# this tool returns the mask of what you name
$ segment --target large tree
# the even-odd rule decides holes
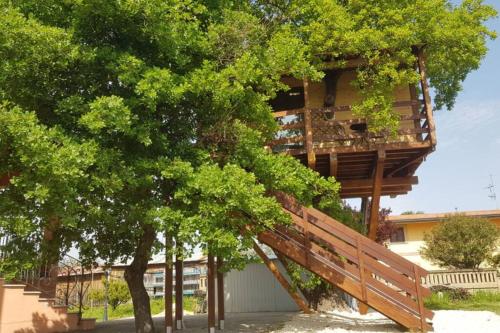
[[[86,262],[101,258],[109,262],[132,259],[125,276],[132,295],[138,333],[154,331],[142,278],[150,254],[161,249],[160,236],[165,235],[187,245],[203,244],[204,249],[224,256],[231,267],[243,263],[251,232],[241,236],[242,227],[251,224],[254,232],[288,220],[271,194],[275,191],[287,192],[334,215],[342,216],[334,179],[323,179],[290,157],[269,154],[263,147],[277,129],[267,101],[285,86],[278,81],[283,75],[320,80],[323,61],[357,55],[365,60],[355,83],[364,99],[354,108],[359,115],[368,118],[371,131],[394,131],[398,120],[392,110],[392,91],[396,85],[416,82],[415,49],[421,49],[427,56],[430,81],[436,92],[436,107],[451,107],[466,75],[479,64],[486,51],[486,38],[495,36],[482,23],[495,14],[493,9],[471,0],[455,7],[444,0],[382,1],[288,0],[264,1],[122,0],[0,0],[0,176],[10,180],[8,186],[0,190],[0,231],[12,237],[7,249],[21,254],[0,262],[1,271],[13,273],[17,267],[33,265],[40,252],[57,256],[75,245]],[[47,230],[55,236],[47,243]]]

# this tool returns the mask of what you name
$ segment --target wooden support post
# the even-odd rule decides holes
[[[337,177],[338,165],[338,161],[337,154],[335,153],[330,153],[330,176],[335,178]]]
[[[433,116],[432,104],[430,94],[430,90],[426,73],[425,56],[422,47],[418,52],[418,65],[420,74],[421,82],[421,86],[424,98],[424,102],[426,113],[428,123],[430,132],[429,132],[431,144],[434,145],[436,144],[435,124]]]
[[[415,283],[417,295],[417,302],[419,307],[419,311],[421,326],[421,331],[424,333],[428,332],[427,331],[427,325],[424,312],[425,308],[424,307],[424,302],[421,289],[421,280],[420,271],[418,266],[414,264],[413,269],[415,277]]]
[[[420,104],[418,101],[418,96],[416,87],[413,83],[409,85],[410,95],[411,101],[416,103],[412,105],[412,114],[415,116],[419,116],[420,112]],[[422,129],[421,123],[421,119],[414,119],[414,128],[418,129]],[[422,140],[422,133],[417,133],[416,136],[417,139],[420,143]]]
[[[208,333],[215,333],[215,274],[215,270],[214,257],[209,251],[208,255],[208,259],[207,266],[208,264],[207,281],[207,295],[208,301],[207,299],[208,315]]]
[[[305,313],[311,313],[311,311],[304,300],[302,298],[296,291],[294,291],[291,285],[281,273],[274,263],[270,260],[264,252],[254,240],[253,246],[254,250],[260,257],[271,272],[282,286],[289,294],[301,310]]]
[[[368,236],[371,240],[375,240],[377,231],[378,223],[378,216],[380,205],[380,200],[382,185],[384,171],[385,157],[385,150],[378,150],[377,158],[373,180],[373,188],[371,204],[370,211]]]
[[[172,255],[168,253],[172,247],[172,239],[167,235],[165,250],[166,254],[165,263],[164,290],[165,312],[165,333],[172,333],[173,329],[173,264]]]
[[[312,117],[309,100],[309,80],[305,78],[303,82],[304,90],[304,103],[305,107],[304,114],[304,128],[305,132],[304,135],[305,139],[305,143],[307,154],[308,167],[315,170],[316,164],[316,160],[313,143]]]
[[[217,258],[217,314],[218,324],[219,330],[224,330],[225,311],[224,296],[224,274],[222,270],[223,264],[223,258],[219,256]]]
[[[375,240],[377,232],[379,215],[380,201],[382,186],[384,170],[385,158],[385,150],[379,150],[377,155],[377,159],[375,165],[374,175],[373,177],[372,198],[369,213],[368,236],[371,240]],[[368,311],[368,304],[360,302],[358,308],[360,314],[366,314]]]
[[[369,204],[368,197],[363,197],[361,200],[361,209],[360,207],[361,212],[363,215],[363,224],[366,226],[368,226],[369,216]]]
[[[183,330],[183,260],[182,256],[183,254],[182,247],[182,243],[176,243],[176,253],[175,272],[176,270],[175,279],[175,300],[176,298],[175,307],[175,314],[176,330]]]

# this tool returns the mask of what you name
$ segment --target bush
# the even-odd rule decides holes
[[[433,286],[429,289],[434,293],[446,293],[449,297],[450,300],[454,301],[467,300],[471,298],[471,294],[466,289],[462,288],[452,288],[445,286],[439,285],[437,286]]]
[[[496,245],[499,235],[499,231],[496,226],[485,219],[468,217],[459,214],[449,216],[429,233],[424,235],[425,246],[421,252],[422,256],[441,266],[462,269],[477,269],[482,262],[491,257],[492,252],[496,249]]]
[[[131,298],[127,283],[122,280],[110,280],[109,284],[108,303],[112,308],[114,310],[121,304],[127,303]],[[102,289],[92,289],[89,293],[89,298],[96,302],[100,303],[104,302],[105,298],[105,286],[106,282],[103,278],[102,284],[104,285]]]

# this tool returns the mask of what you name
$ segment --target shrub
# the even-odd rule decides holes
[[[459,214],[449,216],[429,233],[424,235],[425,247],[420,251],[423,257],[432,261],[441,266],[462,269],[477,269],[482,262],[491,256],[496,247],[496,243],[499,236],[499,231],[496,226],[485,219],[468,217]]]

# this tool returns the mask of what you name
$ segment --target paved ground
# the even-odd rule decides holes
[[[226,314],[225,327],[224,333],[238,333],[242,332],[265,333],[281,329],[288,320],[289,322],[296,313],[289,313],[267,312],[265,313],[256,313]],[[96,323],[96,328],[92,333],[135,333],[134,323],[134,319],[123,319],[104,322]],[[207,315],[187,315],[185,318],[185,328],[181,333],[207,333]],[[155,325],[156,332],[164,332],[164,318],[156,316],[154,319]]]

